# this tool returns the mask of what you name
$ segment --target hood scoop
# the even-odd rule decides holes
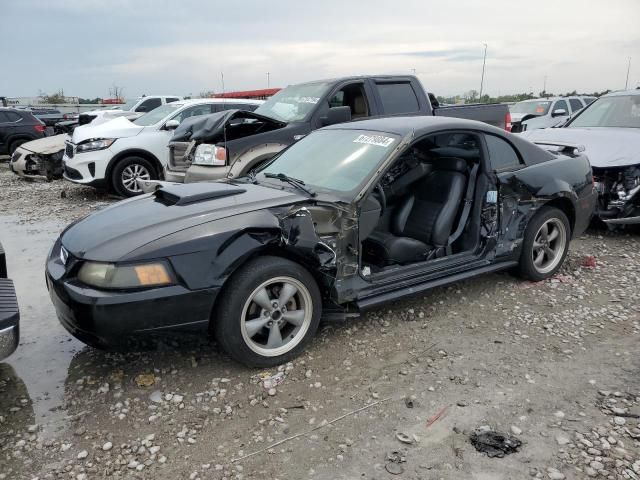
[[[199,183],[185,184],[165,185],[155,191],[154,195],[157,200],[167,205],[186,205],[209,200],[240,194],[246,192],[246,189],[224,183],[210,182],[212,183]]]

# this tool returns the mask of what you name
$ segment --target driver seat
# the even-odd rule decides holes
[[[447,247],[447,243],[464,198],[467,181],[467,162],[460,158],[441,158],[434,164],[435,170],[421,181],[416,182],[411,191],[403,200],[392,215],[390,228],[391,232],[376,230],[365,240],[364,250],[369,258],[375,259],[385,265],[396,264],[405,264],[425,260],[430,252],[435,249]]]

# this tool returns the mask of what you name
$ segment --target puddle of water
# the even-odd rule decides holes
[[[48,435],[55,433],[64,428],[66,413],[62,408],[65,382],[70,362],[75,353],[85,347],[68,334],[60,324],[57,318],[46,287],[44,275],[45,261],[49,250],[57,237],[66,224],[54,221],[40,222],[36,224],[20,224],[17,217],[9,216],[0,216],[0,239],[7,254],[9,277],[13,279],[16,289],[21,316],[20,323],[21,337],[19,346],[15,353],[4,361],[12,366],[18,378],[25,384],[33,409],[35,422],[43,427],[43,434]]]

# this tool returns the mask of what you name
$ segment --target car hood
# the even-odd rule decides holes
[[[306,197],[284,190],[251,184],[231,184],[224,182],[182,184],[160,189],[153,194],[149,194],[123,201],[94,213],[71,225],[61,235],[62,244],[76,258],[107,262],[114,262],[135,259],[135,251],[148,244],[168,235],[199,225],[254,211],[306,201]]]
[[[69,138],[69,134],[61,134],[35,140],[22,144],[19,148],[32,153],[48,155],[61,151],[65,148],[65,143]]]
[[[592,167],[601,168],[626,166],[640,164],[640,129],[628,128],[561,128],[526,131],[519,135],[531,141],[554,141],[579,145],[584,145],[586,149],[585,153],[588,157]]]
[[[77,127],[74,131],[72,137],[72,143],[77,144],[88,139],[109,138],[124,138],[138,135],[145,127],[137,125],[123,117],[119,117],[97,125],[90,122],[90,124]]]
[[[186,119],[176,128],[171,141],[186,142],[193,141],[205,143],[213,141],[224,132],[224,129],[233,121],[259,121],[277,128],[286,127],[286,123],[248,111],[233,109],[206,115],[197,116]]]

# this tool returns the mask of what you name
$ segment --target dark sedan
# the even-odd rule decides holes
[[[588,224],[596,201],[588,159],[576,152],[551,153],[499,129],[478,122],[436,117],[399,117],[347,123],[321,129],[297,142],[249,176],[227,181],[163,186],[153,193],[118,203],[69,226],[52,247],[47,263],[47,283],[61,323],[74,335],[89,344],[101,347],[113,346],[130,337],[186,327],[200,327],[212,331],[221,347],[238,361],[255,366],[277,365],[300,353],[313,336],[321,318],[347,318],[380,304],[479,274],[515,267],[526,279],[541,280],[555,275],[565,259],[571,238],[581,234]]]

